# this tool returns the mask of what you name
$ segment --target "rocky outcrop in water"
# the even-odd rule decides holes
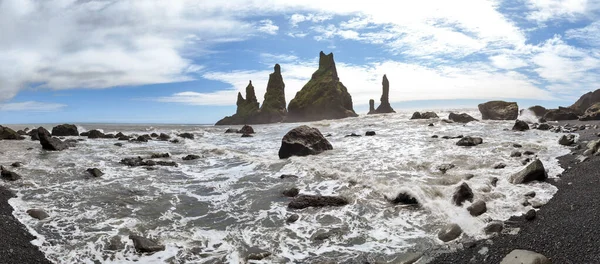
[[[55,138],[51,136],[49,131],[42,127],[39,127],[37,130],[41,146],[42,145],[43,150],[55,151],[59,151],[64,150],[69,148],[68,144],[64,142],[57,138]]]
[[[374,99],[370,99],[369,102],[369,110],[368,114],[377,114],[375,110],[374,103]]]
[[[140,236],[131,234],[129,237],[133,242],[134,243],[134,247],[138,253],[152,253],[165,250],[165,246],[158,243],[157,241]]]
[[[97,168],[89,168],[85,171],[87,172],[94,177],[100,177],[105,174],[100,170]]]
[[[479,137],[475,137],[467,136],[466,137],[462,137],[456,144],[456,145],[461,146],[475,146],[483,143],[483,139]]]
[[[337,196],[331,196],[309,195],[299,195],[294,198],[288,205],[289,208],[296,209],[302,209],[310,207],[315,207],[336,206],[343,206],[349,204],[349,201],[345,198]]]
[[[0,140],[20,140],[24,139],[24,137],[20,135],[12,129],[7,127],[1,126],[0,127]]]
[[[274,67],[274,72],[270,74],[264,99],[262,106],[259,109],[259,104],[256,97],[254,88],[251,81],[246,88],[246,100],[242,97],[241,93],[238,93],[237,106],[236,114],[224,118],[217,122],[216,125],[230,125],[253,124],[263,124],[283,122],[287,114],[285,95],[285,86],[281,72],[280,64],[276,64]]]
[[[76,126],[71,124],[61,124],[63,125],[59,125],[52,128],[52,136],[79,136],[79,134],[78,130]]]
[[[332,145],[329,142],[320,132],[317,128],[312,128],[304,125],[295,128],[291,130],[283,137],[281,146],[278,154],[281,159],[288,158],[292,156],[300,156],[315,155],[327,150],[333,149]]]
[[[525,131],[530,129],[529,125],[524,121],[520,120],[516,120],[516,121],[512,129],[514,131]]]
[[[577,120],[578,118],[578,113],[574,110],[569,108],[561,107],[557,108],[559,109],[549,109],[546,113],[543,118],[548,121],[556,121],[573,120]]]
[[[546,113],[548,111],[545,107],[537,105],[530,107],[527,109],[532,112],[536,117],[543,117]]]
[[[368,115],[369,114],[374,114],[391,113],[395,113],[389,102],[389,82],[386,75],[383,76],[382,85],[382,95],[380,99],[380,104],[377,108],[372,111],[369,111]],[[370,100],[370,104],[371,102],[373,100]]]
[[[100,131],[95,129],[84,133],[88,133],[87,134],[86,136],[90,139],[94,139],[103,138],[106,136]]]
[[[522,170],[519,172],[514,174],[509,177],[509,182],[514,184],[518,184],[527,183],[533,181],[545,181],[548,177],[542,162],[538,159],[528,165]]]
[[[321,51],[319,61],[319,69],[313,73],[312,77],[309,81],[295,96],[290,102],[288,106],[288,116],[285,122],[291,122],[314,121],[326,119],[338,119],[358,116],[353,109],[352,99],[345,86],[340,82],[332,53],[326,55]]]
[[[453,203],[458,206],[462,206],[462,204],[466,201],[471,201],[472,203],[474,196],[472,190],[468,184],[464,182],[462,184],[457,187],[453,195],[452,200]]]
[[[2,166],[0,166],[0,178],[7,181],[15,181],[21,179],[22,177],[18,174],[12,171],[10,171],[6,169]]]
[[[456,224],[448,224],[439,231],[438,235],[438,239],[439,239],[444,242],[448,242],[453,240],[459,237],[462,233],[462,229]]]
[[[487,210],[487,206],[485,202],[481,200],[478,200],[470,205],[467,209],[472,216],[478,216],[486,212]]]
[[[41,220],[48,218],[49,216],[44,210],[40,209],[30,209],[26,211],[27,214],[31,216],[31,217],[36,219]]]
[[[424,113],[418,112],[414,112],[411,118],[411,120],[414,119],[426,119],[439,118],[437,114],[434,112],[422,112]]]
[[[453,113],[450,113],[448,119],[454,122],[461,123],[468,123],[472,121],[479,121],[466,113],[457,114]]]
[[[478,105],[478,109],[482,115],[482,120],[513,120],[517,119],[518,114],[519,110],[516,102],[494,101],[488,101],[490,102],[483,103]]]

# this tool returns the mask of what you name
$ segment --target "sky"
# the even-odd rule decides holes
[[[395,110],[476,107],[478,103],[497,99],[518,102],[521,109],[537,104],[548,107],[569,106],[583,94],[600,88],[600,0],[431,0],[411,1],[235,0],[222,1],[204,0],[0,0],[0,124],[52,123],[177,123],[210,124],[235,112],[237,95],[251,79],[260,103],[275,62],[280,64],[285,85],[286,101],[290,101],[318,67],[319,52],[333,52],[340,80],[349,90],[357,114],[367,114],[369,98],[379,102],[382,78],[385,73],[390,81],[390,101]]]

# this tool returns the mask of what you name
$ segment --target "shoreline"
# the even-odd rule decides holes
[[[576,158],[585,151],[587,145],[581,142],[600,139],[596,135],[600,129],[585,129],[587,130],[572,132],[580,135],[577,144],[582,148],[573,150],[568,154],[558,158],[559,163],[564,170],[560,177],[548,181],[559,189],[550,201],[539,209],[534,220],[528,221],[520,217],[514,217],[504,222],[505,228],[519,228],[519,232],[513,235],[502,233],[487,239],[462,243],[462,248],[453,252],[437,253],[426,264],[446,263],[498,263],[513,250],[518,249],[528,250],[544,255],[553,263],[600,263],[600,249],[597,245],[597,239],[600,235],[600,229],[597,228],[600,217],[600,199],[598,186],[600,186],[600,157],[592,155],[585,161],[581,162]],[[557,122],[562,126],[568,123],[580,125],[585,124],[600,125],[599,121],[582,121],[573,120]],[[557,142],[559,136],[566,133],[557,133]]]
[[[8,200],[16,196],[14,193],[4,186],[0,185],[0,221],[1,225],[0,230],[0,263],[18,263],[27,264],[31,263],[52,264],[39,249],[39,248],[31,243],[32,240],[37,239],[31,234],[30,234],[26,226],[13,216],[14,209],[8,202]]]

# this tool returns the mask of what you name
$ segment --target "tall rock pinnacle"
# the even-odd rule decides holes
[[[382,90],[382,95],[380,100],[381,102],[378,108],[373,111],[369,111],[368,115],[369,114],[373,114],[390,113],[395,113],[389,102],[389,82],[386,75],[383,76],[382,86],[383,86]]]
[[[281,69],[278,63],[274,68],[274,72],[270,74],[266,92],[264,98],[263,104],[259,110],[259,105],[251,80],[246,89],[246,100],[242,97],[241,93],[238,93],[236,114],[224,118],[217,122],[216,125],[232,125],[255,124],[277,123],[283,121],[287,113],[286,106],[285,94],[284,90],[285,86],[281,73]]]
[[[319,60],[319,69],[313,73],[312,77],[296,95],[290,102],[288,106],[288,113],[287,122],[313,121],[327,119],[337,119],[357,116],[353,109],[352,99],[345,86],[340,82],[332,53],[325,55],[321,50]]]

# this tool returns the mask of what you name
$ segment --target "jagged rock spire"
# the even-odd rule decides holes
[[[392,108],[389,102],[389,80],[388,80],[386,75],[384,74],[382,82],[382,95],[380,100],[381,102],[379,107],[373,111],[369,111],[368,115],[369,114],[388,113],[395,113],[395,112]]]

